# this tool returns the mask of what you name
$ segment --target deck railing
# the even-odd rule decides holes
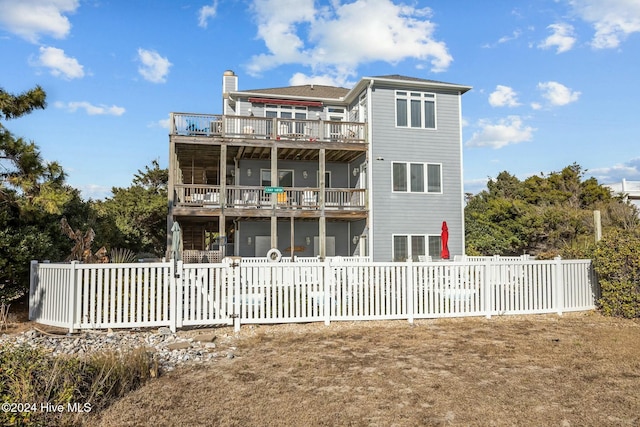
[[[31,262],[30,320],[45,324],[74,329],[92,328],[97,329],[166,326],[174,329],[189,325],[234,325],[236,329],[247,323],[287,323],[319,321],[405,319],[475,316],[548,313],[594,309],[599,291],[590,260],[505,261],[492,259],[481,262],[358,262],[336,259],[326,261],[307,259],[303,262],[245,262],[233,258],[226,263],[185,264],[181,261],[138,264],[42,264]]]
[[[366,143],[366,124],[362,122],[351,122],[318,120],[271,118],[247,116],[213,115],[186,113],[171,113],[170,130],[171,135],[184,135],[235,138],[248,138],[309,141]]]
[[[320,209],[320,188],[294,187],[284,187],[283,192],[273,195],[265,191],[265,187],[251,186],[226,186],[226,208],[272,208],[275,202],[277,209]],[[217,208],[221,207],[220,186],[210,185],[176,184],[174,206],[192,206]],[[361,210],[366,208],[366,190],[357,188],[326,188],[325,193],[325,209],[336,209]]]

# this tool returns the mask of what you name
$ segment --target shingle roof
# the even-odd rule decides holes
[[[345,96],[349,91],[349,89],[331,86],[317,85],[306,85],[264,89],[244,90],[241,92],[247,92],[257,94],[284,96],[307,98],[339,99]]]
[[[419,82],[426,83],[440,84],[451,85],[455,85],[454,83],[432,80],[406,76],[395,74],[391,74],[393,75],[374,76],[371,78],[378,79],[383,79],[403,81]]]

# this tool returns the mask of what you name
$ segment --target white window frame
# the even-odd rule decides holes
[[[395,101],[394,105],[395,111],[395,126],[399,128],[437,130],[437,98],[435,93],[405,90],[407,91],[395,91]],[[412,126],[411,120],[412,102],[416,100],[419,101],[420,109],[420,126]],[[406,125],[398,125],[398,100],[406,100]],[[433,103],[433,127],[426,127],[426,121],[425,102],[429,102]]]
[[[442,169],[442,163],[412,162],[407,162],[393,161],[391,164],[391,191],[394,193],[428,194],[443,194]],[[423,165],[423,191],[412,191],[411,186],[411,165]],[[406,167],[406,178],[407,190],[395,190],[395,185],[394,164],[404,164]],[[439,180],[440,182],[439,191],[429,191],[428,170],[430,166],[439,166]]]
[[[429,253],[430,246],[429,248],[430,238],[436,238],[440,240],[440,249],[441,247],[441,236],[438,234],[419,234],[399,233],[396,234],[392,234],[392,246],[392,260],[395,262],[403,262],[407,260],[400,260],[396,261],[395,256],[395,243],[396,237],[405,237],[408,251],[407,255],[407,259],[413,259],[414,255],[412,252],[412,248],[411,241],[413,237],[420,237],[424,238],[424,244],[425,254],[416,254],[416,258],[421,255],[429,256],[433,259],[440,259],[441,255],[440,251],[434,254]]]
[[[332,179],[332,171],[329,171],[325,170],[325,188],[332,188],[332,183],[331,185]],[[316,171],[316,187],[319,187],[320,181],[319,176],[320,170]]]
[[[291,187],[295,187],[295,177],[294,170],[292,169],[278,169],[278,183],[279,184],[275,185],[271,182],[270,186],[275,187],[281,187],[280,182],[281,177],[282,179],[282,172],[286,173],[287,172],[291,173],[292,179],[292,183]],[[261,168],[260,171],[260,185],[264,187],[265,187],[263,180],[263,173],[268,172],[270,176],[271,170],[268,168]]]

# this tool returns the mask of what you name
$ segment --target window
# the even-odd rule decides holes
[[[393,261],[405,261],[410,258],[414,261],[418,261],[418,257],[421,255],[426,255],[425,250],[425,235],[393,235]]]
[[[265,117],[270,118],[286,119],[279,121],[281,128],[277,130],[279,134],[299,133],[303,133],[304,131],[305,120],[307,119],[307,107],[280,105],[275,105],[267,104],[265,107]],[[266,122],[267,128],[267,134],[272,134],[272,122],[268,121]],[[287,119],[298,119],[296,120],[285,120]]]
[[[325,188],[331,188],[331,171],[325,171]],[[317,171],[316,178],[316,186],[318,187],[320,186],[320,182],[319,177],[320,179],[319,173],[321,172]]]
[[[436,128],[436,123],[435,94],[431,93],[398,91],[396,93],[396,127],[404,127],[434,129]]]
[[[293,170],[278,170],[278,182],[277,186],[282,187],[293,187]],[[261,186],[265,187],[272,186],[271,177],[271,169],[261,169],[260,174],[261,172]]]
[[[440,235],[432,235],[428,237],[428,252],[432,257],[432,259],[441,259],[442,240]]]
[[[441,241],[441,237],[438,235],[393,235],[393,261],[398,262],[402,262],[410,259],[413,261],[419,261],[419,256],[426,256],[430,255],[433,259],[440,259]],[[427,241],[428,243],[428,253],[427,250]]]
[[[394,192],[429,193],[442,193],[441,164],[412,163],[398,162],[392,162],[392,188]]]

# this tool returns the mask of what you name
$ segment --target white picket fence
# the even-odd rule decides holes
[[[169,326],[172,330],[185,326],[208,325],[234,325],[237,331],[241,324],[254,324],[359,320],[405,319],[410,322],[423,318],[549,313],[594,309],[598,291],[590,260],[564,260],[538,261],[526,259],[506,260],[492,257],[480,261],[400,263],[360,262],[339,259],[293,263],[246,262],[242,260],[212,264],[185,264],[177,262],[123,264],[39,263],[35,261],[31,264],[30,319],[48,325],[63,327],[70,330]]]

